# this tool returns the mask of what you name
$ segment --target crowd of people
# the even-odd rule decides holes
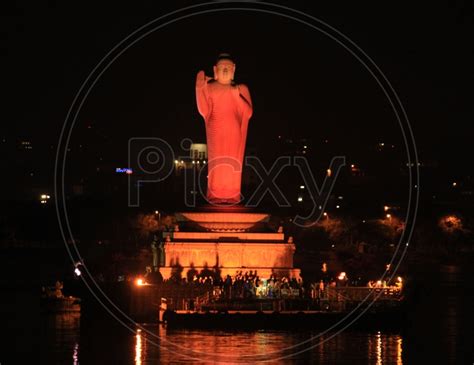
[[[152,283],[163,282],[171,284],[184,285],[204,285],[215,288],[221,295],[223,299],[239,299],[262,298],[276,298],[293,296],[294,297],[303,297],[304,293],[303,283],[301,279],[283,277],[279,278],[275,275],[271,275],[268,279],[263,279],[259,277],[257,270],[243,271],[237,271],[233,276],[227,275],[223,278],[217,273],[211,270],[199,272],[195,270],[189,270],[185,277],[177,276],[173,276],[166,280],[157,280],[151,272],[145,274],[145,279],[147,283]]]
[[[295,278],[289,279],[285,277],[279,278],[272,274],[269,279],[260,279],[256,272],[251,271],[243,273],[239,270],[234,277],[227,275],[223,282],[222,288],[223,290],[223,297],[226,299],[234,299],[238,298],[242,299],[257,298],[278,298],[284,296],[303,296],[304,290],[301,278],[298,280]]]
[[[316,299],[325,296],[326,288],[365,286],[371,288],[384,288],[388,286],[385,282],[377,281],[371,281],[365,285],[354,285],[354,283],[349,281],[344,272],[335,278],[327,278],[308,284],[305,288],[301,279],[282,277],[278,277],[272,274],[268,279],[259,277],[257,270],[243,271],[237,271],[234,276],[226,275],[223,279],[220,274],[212,270],[203,270],[199,272],[196,270],[189,270],[183,278],[181,275],[172,275],[167,281],[160,278],[158,281],[150,270],[145,276],[146,282],[151,283],[163,282],[173,285],[207,286],[215,291],[220,298],[228,300],[233,299],[272,298],[283,298],[287,297],[300,298],[309,298]],[[402,284],[401,278],[398,278],[398,281],[392,286],[401,289]]]

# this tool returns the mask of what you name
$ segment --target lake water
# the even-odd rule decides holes
[[[250,332],[194,330],[172,330],[160,325],[146,325],[143,330],[136,329],[132,332],[105,316],[100,320],[81,320],[80,315],[57,315],[42,317],[42,331],[41,362],[47,364],[162,364],[215,363],[249,363],[264,362],[275,364],[472,364],[472,312],[473,296],[472,277],[452,267],[444,267],[440,272],[421,277],[410,304],[409,319],[400,331],[390,332],[374,329],[370,331],[347,330],[331,338],[323,337],[313,341],[307,341],[313,336],[317,336],[319,331],[254,331]],[[298,345],[304,341],[308,342],[304,345]]]
[[[274,364],[472,364],[473,327],[472,322],[473,294],[472,276],[448,268],[437,273],[421,277],[411,302],[407,322],[400,331],[386,331],[375,329],[368,331],[353,330],[349,329],[331,338],[323,337],[301,346],[300,343],[318,335],[319,331],[244,331],[172,330],[160,325],[145,325],[143,330],[128,330],[106,315],[93,319],[77,314],[47,315],[40,318],[39,332],[31,331],[25,323],[12,319],[3,326],[11,329],[10,336],[15,336],[16,355],[7,361],[0,360],[1,364],[24,363],[23,358],[27,356],[33,363],[50,364],[163,364],[254,363],[263,362]],[[33,347],[30,341],[36,341]]]

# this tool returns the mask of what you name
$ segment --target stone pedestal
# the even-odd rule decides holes
[[[165,266],[159,269],[164,279],[170,278],[174,269],[181,272],[182,276],[186,277],[188,270],[193,269],[199,272],[205,269],[213,271],[218,271],[222,278],[228,275],[234,276],[239,270],[243,273],[253,271],[262,279],[268,279],[272,274],[278,278],[299,278],[300,270],[293,268],[293,257],[295,250],[295,246],[291,239],[286,241],[282,231],[276,232],[268,231],[267,223],[269,218],[269,214],[244,212],[237,208],[221,211],[207,211],[178,213],[176,216],[180,230],[167,233],[165,248]]]

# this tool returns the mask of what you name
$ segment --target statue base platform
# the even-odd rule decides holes
[[[251,271],[263,279],[267,279],[272,275],[278,278],[300,278],[300,270],[293,267],[293,257],[295,250],[295,246],[291,238],[285,241],[285,236],[282,229],[275,232],[268,228],[269,214],[263,213],[257,213],[245,208],[232,206],[230,207],[205,209],[175,214],[179,226],[174,231],[166,232],[164,249],[165,259],[165,266],[160,268],[160,272],[165,280],[175,275],[186,277],[189,270],[216,272],[224,279],[227,275],[233,276],[240,271],[244,274]]]

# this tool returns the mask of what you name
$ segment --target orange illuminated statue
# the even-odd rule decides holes
[[[208,175],[207,198],[210,203],[217,204],[231,204],[238,203],[241,199],[240,191],[241,187],[242,166],[249,120],[252,115],[252,104],[250,94],[246,85],[234,83],[235,64],[229,54],[220,54],[214,68],[214,78],[207,77],[203,71],[199,71],[196,80],[196,97],[198,110],[205,120],[208,151]]]

